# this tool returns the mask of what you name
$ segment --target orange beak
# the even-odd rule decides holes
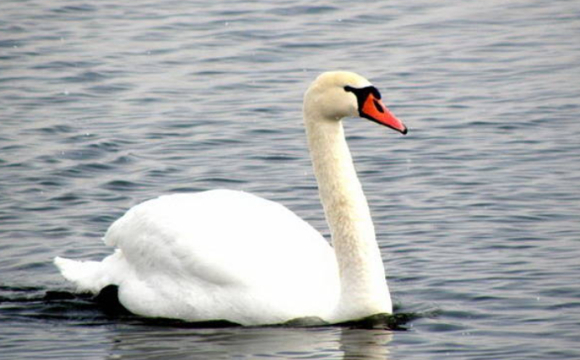
[[[394,116],[386,107],[381,100],[377,98],[371,93],[369,93],[362,107],[361,111],[361,115],[369,119],[378,123],[389,127],[403,134],[407,134],[407,129],[403,122]]]

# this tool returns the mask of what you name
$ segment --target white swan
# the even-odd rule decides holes
[[[332,239],[332,248],[315,229],[282,205],[239,191],[215,190],[192,194],[166,195],[134,206],[108,229],[104,239],[106,244],[117,248],[114,253],[101,261],[76,261],[57,257],[54,261],[64,277],[75,284],[80,291],[98,292],[107,285],[117,285],[119,300],[128,310],[141,316],[180,319],[190,321],[226,320],[244,325],[276,324],[303,317],[317,317],[328,323],[339,323],[381,313],[392,313],[392,306],[368,205],[355,171],[343,131],[341,119],[350,116],[360,116],[390,127],[404,134],[407,130],[401,121],[392,115],[381,102],[379,92],[364,77],[348,72],[328,72],[322,74],[311,84],[304,97],[304,119],[313,166]]]

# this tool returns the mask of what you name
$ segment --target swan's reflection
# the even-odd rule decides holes
[[[244,359],[264,357],[272,359],[281,359],[315,357],[338,359],[388,359],[389,350],[388,346],[393,334],[386,330],[369,330],[334,327],[308,328],[239,328],[205,329],[185,329],[161,327],[148,327],[138,328],[132,326],[128,328],[118,328],[112,340],[112,350],[109,359],[163,359]]]
[[[385,330],[348,329],[342,329],[340,344],[340,348],[343,353],[342,359],[389,359],[389,349],[388,345],[392,338],[392,332]]]

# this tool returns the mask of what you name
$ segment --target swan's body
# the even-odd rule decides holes
[[[159,197],[135,206],[109,228],[104,240],[106,244],[117,248],[116,252],[100,262],[82,262],[59,258],[54,260],[65,278],[75,283],[79,290],[97,293],[107,285],[118,285],[119,300],[128,310],[143,316],[181,319],[189,321],[225,320],[245,325],[276,324],[303,317],[317,317],[328,323],[336,323],[392,311],[390,296],[367,202],[356,174],[344,135],[340,119],[346,116],[361,115],[406,133],[406,128],[383,107],[378,93],[367,80],[353,73],[335,72],[322,74],[307,91],[304,102],[304,120],[321,198],[332,235],[332,248],[317,231],[282,205],[240,191],[216,190],[193,194],[178,194]]]

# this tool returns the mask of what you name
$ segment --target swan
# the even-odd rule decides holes
[[[305,127],[314,171],[318,184],[320,198],[331,234],[332,247],[313,227],[282,205],[245,192],[221,189],[194,193],[165,195],[134,206],[110,226],[103,239],[106,244],[116,248],[112,254],[100,261],[79,261],[58,257],[53,260],[64,278],[75,284],[78,291],[97,293],[107,286],[117,285],[119,302],[132,313],[147,317],[177,319],[193,322],[223,320],[243,325],[260,325],[279,324],[302,318],[314,318],[330,324],[350,321],[377,314],[392,313],[392,305],[368,204],[357,176],[345,138],[341,120],[346,117],[363,117],[405,134],[408,128],[383,105],[379,91],[366,79],[352,72],[335,71],[323,73],[310,85],[304,96],[303,110]]]

